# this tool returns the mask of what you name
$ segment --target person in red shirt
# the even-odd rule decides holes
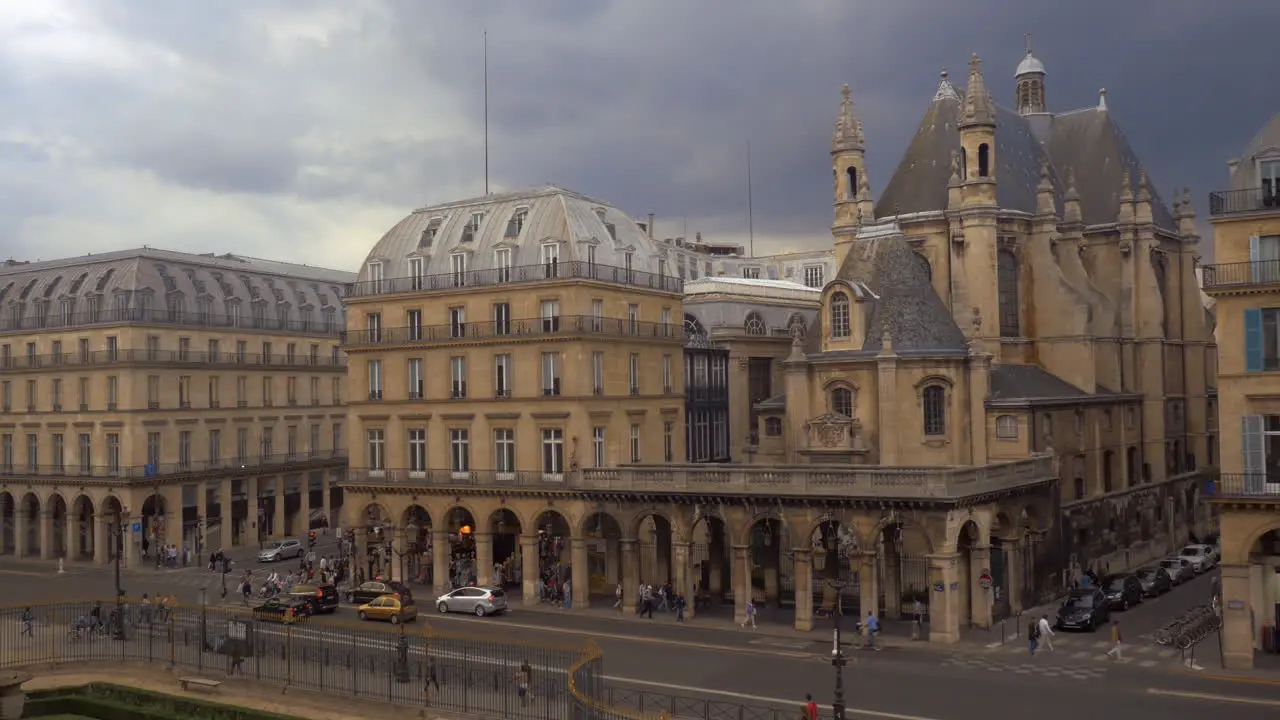
[[[818,720],[818,705],[813,699],[811,694],[806,694],[806,703],[804,709],[805,714],[804,716],[805,720]]]

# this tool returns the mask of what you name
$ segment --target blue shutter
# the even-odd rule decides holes
[[[1262,275],[1262,262],[1260,243],[1260,236],[1249,236],[1249,248],[1250,278],[1252,282],[1257,283]]]
[[[1263,357],[1263,333],[1261,309],[1252,308],[1244,310],[1244,327],[1246,368],[1246,372],[1258,372],[1264,370]]]
[[[1242,455],[1244,478],[1244,489],[1248,492],[1261,492],[1266,478],[1266,457],[1263,430],[1264,430],[1264,417],[1260,415],[1246,415],[1241,418],[1242,426]]]

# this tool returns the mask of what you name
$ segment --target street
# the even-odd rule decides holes
[[[844,674],[847,704],[861,716],[918,720],[984,720],[995,710],[1051,720],[1077,718],[1082,707],[1103,718],[1199,718],[1225,711],[1242,720],[1275,716],[1280,707],[1280,676],[1247,682],[1207,677],[1218,671],[1215,636],[1197,650],[1197,661],[1206,668],[1200,675],[1182,671],[1178,653],[1144,638],[1174,615],[1208,597],[1208,576],[1117,616],[1126,635],[1126,658],[1120,662],[1105,660],[1106,634],[1056,634],[1055,649],[1030,658],[1024,639],[1012,637],[1012,626],[1006,622],[1007,639],[1001,644],[1001,629],[968,631],[960,644],[942,649],[895,638],[881,653],[848,649],[850,660]],[[709,703],[788,706],[810,693],[829,704],[834,682],[829,628],[807,634],[752,631],[695,622],[682,626],[660,613],[652,620],[622,618],[596,606],[584,612],[518,609],[502,617],[486,618],[433,614],[427,590],[419,623],[449,634],[462,633],[497,649],[513,643],[579,644],[591,638],[603,649],[607,689],[616,703],[652,708]],[[112,596],[114,581],[109,569],[75,566],[62,573],[26,562],[0,566],[10,603],[31,603]],[[209,602],[217,605],[221,578],[203,568],[125,571],[122,583],[131,595],[173,592],[181,602],[194,603],[199,587],[211,589]],[[320,645],[333,645],[331,633],[348,632],[355,622],[351,608],[344,606],[334,618],[316,618],[294,631],[300,640],[311,636]],[[367,631],[357,643],[375,657],[390,657],[390,648],[374,641],[384,636]],[[462,672],[495,672],[471,653]],[[382,659],[367,669],[373,675],[390,673]],[[241,563],[228,579],[231,583],[247,565]],[[186,609],[178,614],[186,624],[194,614]],[[328,675],[319,675],[321,687],[331,685]],[[492,677],[507,678],[507,667]],[[361,682],[387,684],[373,677]]]

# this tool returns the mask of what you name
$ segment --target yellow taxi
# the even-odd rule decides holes
[[[411,597],[404,597],[398,594],[386,594],[360,606],[358,610],[358,615],[361,620],[379,620],[388,621],[395,625],[404,622],[410,622],[415,621],[418,613],[416,606]]]

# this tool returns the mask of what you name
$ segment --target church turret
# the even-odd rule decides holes
[[[845,84],[842,89],[842,100],[833,135],[831,152],[833,165],[834,187],[834,216],[833,233],[836,250],[836,267],[841,266],[850,244],[856,236],[858,227],[874,220],[874,207],[871,197],[871,190],[865,167],[865,140],[861,121],[856,116],[849,86]]]
[[[982,76],[980,59],[975,53],[971,58],[968,86],[964,95],[958,127],[961,135],[961,162],[962,176],[966,184],[975,182],[995,184],[995,137],[996,121],[995,104]],[[994,203],[994,187],[992,187],[990,201]]]
[[[1045,67],[1042,62],[1033,55],[1029,34],[1027,40],[1026,55],[1019,64],[1015,73],[1017,106],[1019,114],[1026,115],[1047,112],[1045,85]]]
[[[958,127],[960,136],[959,173],[961,179],[959,211],[962,243],[952,242],[953,252],[959,255],[951,261],[963,267],[963,294],[956,293],[963,301],[952,305],[953,316],[960,328],[969,328],[969,340],[987,354],[999,355],[1001,335],[1018,335],[1014,322],[1001,322],[997,290],[997,201],[995,172],[996,124],[995,104],[986,86],[981,70],[981,62],[976,54],[971,57],[968,83],[961,106]]]

